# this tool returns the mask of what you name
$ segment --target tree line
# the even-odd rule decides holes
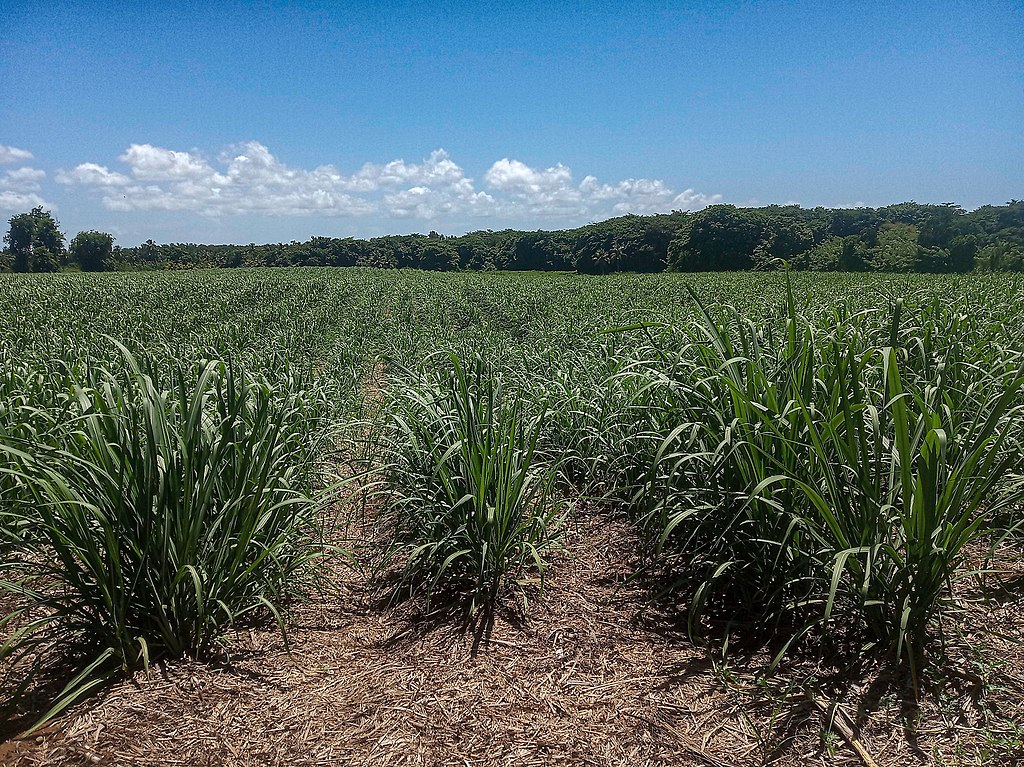
[[[109,234],[96,231],[83,231],[78,233],[66,248],[66,237],[52,213],[36,206],[31,212],[15,215],[9,221],[9,229],[4,238],[5,247],[0,256],[0,270],[20,272],[56,272],[73,266],[85,271],[99,271],[115,268],[117,262],[113,257],[113,237]]]
[[[575,271],[580,273],[755,270],[778,268],[782,262],[801,270],[911,272],[1024,271],[1024,201],[1013,200],[1002,206],[984,206],[970,212],[952,203],[936,205],[907,202],[880,208],[802,208],[797,205],[750,208],[719,204],[694,213],[680,212],[645,216],[628,215],[573,229],[548,231],[486,230],[453,237],[436,233],[386,236],[368,239],[316,237],[304,242],[240,245],[158,244],[150,240],[136,247],[115,247],[111,235],[94,231],[79,232],[67,248],[58,222],[42,207],[10,218],[0,269],[16,271],[178,269],[220,267],[303,266],[361,266],[439,270],[508,270]]]

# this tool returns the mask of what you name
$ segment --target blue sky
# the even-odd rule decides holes
[[[39,202],[53,208],[69,234],[88,227],[113,232],[120,244],[155,241],[255,242],[437,230],[448,234],[483,228],[551,228],[575,225],[625,212],[696,209],[719,200],[740,205],[796,202],[806,206],[955,201],[969,208],[1024,197],[1024,3],[632,3],[626,2],[492,3],[28,3],[5,0],[0,12],[0,215],[6,218]]]

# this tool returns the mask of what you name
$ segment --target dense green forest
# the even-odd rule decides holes
[[[429,234],[398,235],[367,239],[314,237],[305,242],[257,245],[158,244],[150,240],[137,247],[114,247],[102,232],[81,232],[65,250],[64,237],[52,215],[40,209],[11,218],[0,269],[20,271],[53,271],[69,265],[94,270],[280,266],[363,266],[441,270],[556,270],[588,273],[752,270],[778,268],[781,260],[800,270],[913,272],[1024,271],[1024,201],[1014,200],[1002,206],[984,206],[971,212],[951,203],[936,205],[907,202],[881,208],[805,209],[795,205],[752,208],[716,205],[694,213],[677,212],[647,216],[629,215],[569,230],[545,231],[478,231],[459,236]]]

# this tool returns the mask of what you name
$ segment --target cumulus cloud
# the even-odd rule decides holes
[[[431,153],[429,157],[420,164],[411,164],[401,160],[395,160],[383,165],[367,163],[352,177],[353,188],[359,191],[371,192],[383,188],[391,188],[419,186],[427,187],[446,186],[457,186],[468,180],[462,168],[452,161],[445,150],[439,149]]]
[[[56,206],[48,202],[35,193],[24,193],[10,190],[0,189],[0,210],[22,213],[38,206],[55,210]]]
[[[56,175],[58,183],[95,189],[108,209],[119,211],[188,211],[211,216],[254,214],[270,215],[369,216],[430,221],[475,217],[522,221],[538,218],[584,221],[626,213],[666,212],[673,209],[696,209],[721,200],[719,195],[704,195],[691,189],[679,193],[658,179],[629,179],[608,185],[588,175],[577,185],[570,168],[560,164],[544,169],[534,168],[516,159],[499,159],[484,173],[482,190],[443,149],[437,149],[419,163],[397,159],[383,164],[367,163],[350,175],[329,164],[307,169],[289,166],[277,158],[264,144],[252,141],[228,147],[212,161],[199,151],[174,150],[147,144],[133,144],[117,159],[126,166],[123,172],[90,161]]]
[[[25,166],[8,170],[0,175],[0,211],[25,212],[33,207],[41,206],[53,209],[55,206],[44,199],[38,194],[41,190],[41,183],[46,177],[45,171],[31,167]],[[14,150],[23,153],[18,159],[26,159],[24,155],[31,159],[31,154],[22,150]],[[0,146],[0,151],[14,149],[11,147]]]
[[[29,161],[33,159],[33,155],[30,151],[12,146],[0,144],[0,164],[9,164]]]
[[[696,210],[721,201],[721,195],[708,195],[697,193],[692,188],[678,194],[660,179],[629,179],[613,184],[600,183],[595,176],[588,175],[576,186],[570,168],[560,164],[543,170],[532,168],[519,161],[505,158],[494,163],[483,177],[490,187],[508,193],[534,215],[585,215],[600,212],[616,215],[631,213],[646,214],[676,210]]]
[[[384,195],[381,201],[383,212],[397,218],[413,218],[428,220],[465,214],[484,217],[498,214],[499,209],[494,198],[485,192],[473,192],[471,185],[455,185],[446,189],[436,189],[425,186],[417,186]]]
[[[5,172],[0,179],[0,187],[8,190],[19,191],[36,191],[40,190],[41,186],[40,182],[44,179],[46,175],[45,171],[29,167],[22,167]]]
[[[55,178],[58,183],[69,185],[74,184],[90,185],[100,187],[125,186],[131,183],[130,178],[118,172],[110,171],[107,167],[93,163],[84,163],[69,171],[61,171],[56,174]]]
[[[149,144],[133,144],[117,159],[130,166],[133,178],[144,181],[176,181],[205,178],[214,174],[207,161],[191,153],[155,147]]]
[[[722,194],[716,194],[709,195],[698,192],[691,188],[688,188],[676,196],[673,200],[673,209],[688,211],[695,211],[722,202]]]
[[[505,158],[495,162],[485,174],[485,180],[492,188],[517,192],[535,193],[562,188],[572,181],[572,175],[570,169],[560,164],[545,170],[538,170],[530,167],[520,161]]]

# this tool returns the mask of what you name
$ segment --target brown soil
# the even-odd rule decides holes
[[[630,531],[592,517],[567,531],[567,549],[558,556],[541,598],[529,603],[525,624],[510,615],[498,615],[490,639],[474,649],[474,637],[447,621],[427,622],[413,604],[381,605],[379,595],[354,568],[341,568],[333,593],[300,607],[290,623],[291,655],[274,629],[249,630],[234,636],[222,663],[172,662],[118,684],[57,720],[39,735],[0,743],[0,763],[23,765],[496,765],[852,765],[865,763],[842,738],[824,733],[826,715],[793,690],[801,672],[795,668],[762,687],[740,670],[714,670],[707,656],[648,606],[647,593],[627,578],[633,565],[622,557]],[[868,755],[879,765],[956,764],[1008,764],[1024,755],[1020,722],[1024,720],[1024,661],[1020,649],[1024,626],[1017,602],[970,602],[966,593],[963,625],[999,626],[999,636],[966,633],[948,641],[951,665],[959,673],[938,685],[917,709],[898,697],[899,688],[875,674],[847,687],[840,701]]]

